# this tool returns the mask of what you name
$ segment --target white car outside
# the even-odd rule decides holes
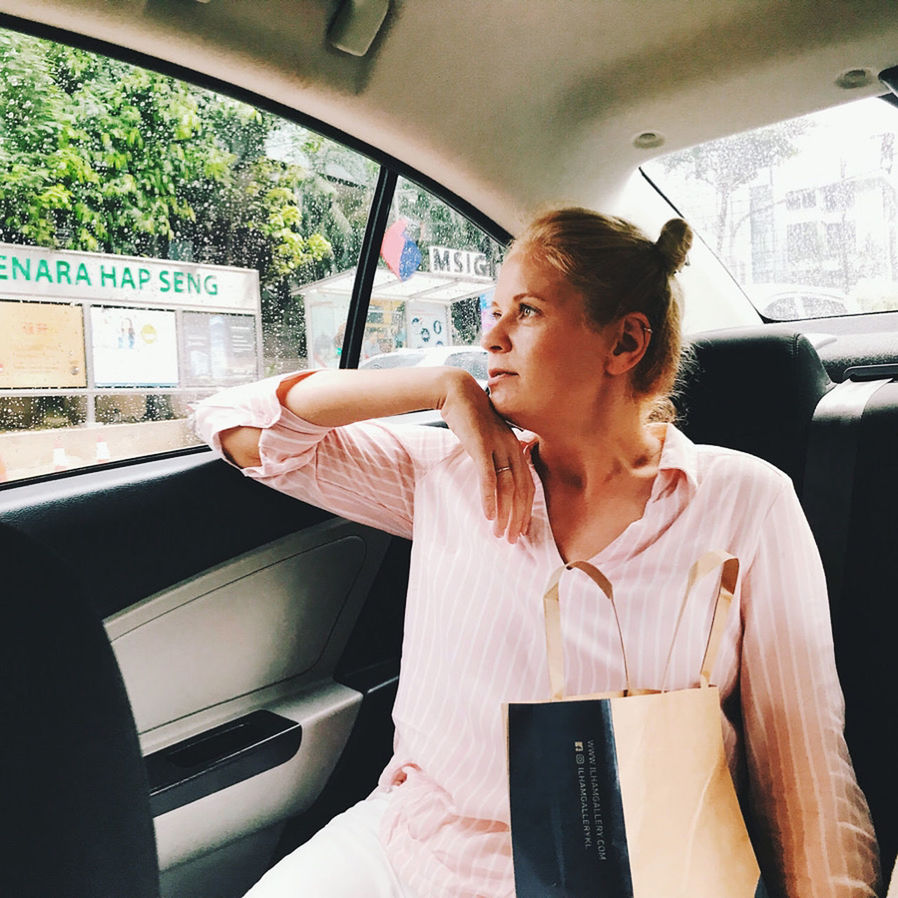
[[[372,356],[358,366],[363,369],[380,369],[419,366],[442,366],[459,367],[469,372],[480,382],[485,383],[488,377],[487,366],[487,353],[481,347],[457,345],[417,349],[405,348]]]

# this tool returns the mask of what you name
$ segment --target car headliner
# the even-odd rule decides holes
[[[397,158],[457,194],[512,232],[533,209],[548,203],[571,202],[613,209],[618,192],[637,166],[654,154],[884,91],[875,74],[898,63],[898,4],[886,0],[703,0],[393,0],[384,25],[367,55],[359,59],[332,48],[325,35],[339,3],[331,0],[0,0],[0,12],[92,37],[219,79],[310,115]],[[836,84],[840,74],[850,69],[866,69],[868,82],[849,91]],[[667,138],[661,150],[636,149],[633,137],[649,130]]]

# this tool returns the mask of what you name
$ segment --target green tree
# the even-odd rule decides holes
[[[296,190],[307,174],[301,167],[267,157],[264,145],[277,120],[245,104],[127,64],[83,51],[11,32],[0,32],[0,158],[6,174],[0,186],[0,240],[59,248],[165,257],[175,248],[179,256],[195,260],[258,268],[263,286],[277,291],[288,277],[304,265],[332,254],[328,240],[319,233],[303,233]]]
[[[762,171],[776,165],[796,153],[795,139],[806,131],[806,126],[800,119],[721,139],[666,156],[660,162],[662,168],[668,172],[679,171],[689,178],[704,182],[712,188],[716,195],[716,213],[711,229],[718,255],[728,254],[737,229],[743,223],[744,217],[735,220],[732,211],[732,199],[739,189],[752,183]]]

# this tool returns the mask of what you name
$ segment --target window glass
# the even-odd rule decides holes
[[[489,307],[504,247],[429,192],[404,179],[399,179],[382,247],[364,334],[361,366],[388,367],[396,365],[453,365],[464,368],[485,381],[485,352],[479,347],[485,310]],[[408,350],[420,350],[412,356]]]
[[[360,368],[367,369],[381,369],[405,367],[412,367],[420,363],[424,358],[426,353],[422,350],[399,349],[394,351],[381,354],[376,354],[361,362]]]
[[[451,367],[460,367],[472,374],[476,379],[486,381],[488,376],[487,356],[481,352],[470,351],[468,352],[457,352],[447,357],[444,363]]]
[[[898,167],[895,162],[898,109],[881,99],[872,98],[671,154],[645,166],[645,171],[711,245],[765,317],[785,320],[898,309]]]
[[[377,165],[345,147],[242,102],[108,58],[9,31],[0,31],[0,144],[4,175],[0,188],[0,479],[13,479],[185,447],[196,442],[186,419],[192,402],[222,387],[308,366],[337,364],[347,308],[331,309],[325,326],[316,318],[315,285],[336,277],[352,281],[377,177]],[[315,319],[314,341],[310,341],[310,317]]]

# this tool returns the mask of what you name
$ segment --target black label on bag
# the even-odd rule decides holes
[[[634,898],[622,805],[610,703],[604,699],[533,704],[510,704],[508,710],[509,776],[513,857],[517,898],[545,898],[550,895],[571,898]]]

